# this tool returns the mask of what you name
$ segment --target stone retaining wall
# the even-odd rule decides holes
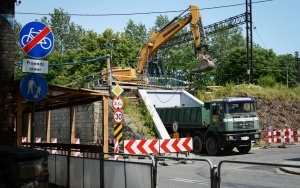
[[[75,107],[75,138],[80,138],[80,143],[94,143],[97,139],[102,137],[103,116],[102,107],[102,101],[92,103],[78,106]],[[56,137],[59,143],[69,143],[70,135],[70,108],[63,108],[51,111],[50,136],[51,138]],[[34,137],[41,137],[44,142],[46,139],[46,112],[36,112],[34,118]],[[27,136],[27,116],[23,116],[23,136]]]

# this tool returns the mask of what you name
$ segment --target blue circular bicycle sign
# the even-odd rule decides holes
[[[48,26],[41,22],[35,21],[27,23],[24,27],[23,25],[19,35],[19,44],[22,50],[28,55],[33,58],[39,59],[44,57],[48,55],[52,50],[54,46],[54,36],[51,30]]]

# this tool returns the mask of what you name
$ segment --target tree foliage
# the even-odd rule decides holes
[[[55,10],[49,17],[42,17],[41,21],[50,26],[54,34],[55,41],[54,50],[44,59],[49,61],[49,64],[54,65],[49,67],[49,73],[45,75],[48,82],[52,84],[58,84],[63,85],[92,74],[101,72],[102,68],[106,68],[106,55],[112,55],[113,66],[131,67],[136,68],[138,55],[144,43],[149,39],[152,32],[160,30],[170,22],[168,17],[164,15],[157,16],[154,25],[147,30],[146,26],[142,23],[135,23],[130,18],[123,32],[115,32],[111,29],[107,29],[102,33],[97,33],[91,30],[87,31],[80,26],[71,21],[71,16],[61,8]],[[241,83],[248,83],[248,77],[247,73],[248,65],[246,59],[246,43],[242,33],[242,27],[231,28],[208,36],[205,40],[209,46],[209,51],[215,65],[215,70],[204,73],[193,73],[192,69],[196,67],[198,62],[195,56],[194,41],[182,42],[178,45],[167,48],[162,48],[152,57],[163,60],[167,68],[167,74],[175,76],[183,76],[184,80],[199,86],[216,84],[221,85],[228,83],[238,84]],[[297,86],[295,64],[293,56],[289,55],[281,55],[277,56],[271,49],[266,49],[254,44],[253,59],[253,75],[255,83],[278,83],[287,84],[291,87]],[[15,79],[20,79],[28,73],[22,73],[20,66],[23,58],[30,58],[17,46],[18,40],[18,35],[22,25],[16,22],[15,26],[16,40],[16,54]],[[177,34],[189,32],[188,26]]]

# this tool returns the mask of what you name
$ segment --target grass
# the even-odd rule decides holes
[[[130,118],[132,123],[134,123],[137,129],[137,133],[141,134],[144,133],[146,137],[146,138],[150,139],[151,138],[155,138],[156,136],[156,132],[154,128],[154,122],[153,122],[151,114],[148,111],[145,105],[140,101],[138,106],[133,104],[133,99],[130,99],[125,97],[124,100],[125,107],[124,109],[124,113],[128,115]]]
[[[253,85],[246,84],[236,85],[232,84],[228,84],[224,87],[222,87],[215,91],[207,93],[200,91],[198,91],[197,96],[200,100],[207,101],[211,100],[212,99],[225,97],[232,96],[250,96],[263,98],[266,100],[271,100],[275,98],[284,100],[288,102],[291,101],[300,101],[300,86],[299,86],[295,88],[289,88],[281,84],[277,84],[273,87],[264,87]]]

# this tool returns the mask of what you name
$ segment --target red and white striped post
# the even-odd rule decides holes
[[[115,139],[114,142],[114,153],[119,153],[119,143],[117,139]],[[114,156],[114,160],[117,161],[118,161],[119,157],[120,156],[115,154]]]

